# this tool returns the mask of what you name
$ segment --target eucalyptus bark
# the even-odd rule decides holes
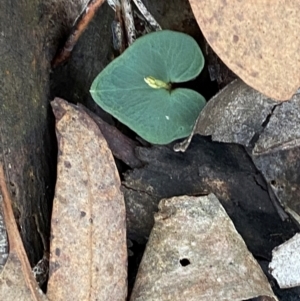
[[[43,238],[49,236],[49,219],[51,211],[51,203],[53,197],[56,159],[53,118],[50,109],[49,98],[49,60],[46,55],[46,38],[48,21],[44,14],[42,0],[35,0],[19,1],[10,0],[1,2],[0,17],[0,51],[1,55],[0,66],[0,159],[5,168],[5,172],[13,202],[14,213],[24,245],[32,266],[42,257],[44,249]]]

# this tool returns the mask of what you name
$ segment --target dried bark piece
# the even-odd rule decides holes
[[[140,167],[144,164],[136,157],[135,152],[135,147],[139,144],[132,140],[121,132],[115,127],[109,124],[104,121],[98,116],[80,104],[78,104],[79,109],[87,113],[96,123],[100,129],[112,152],[115,157],[121,160],[125,163],[132,168]]]
[[[124,176],[123,187],[127,209],[127,216],[128,238],[142,242],[146,239],[143,237],[149,237],[154,222],[153,213],[157,211],[157,205],[162,198],[168,198],[178,195],[203,195],[211,192],[216,195],[233,221],[238,231],[242,236],[251,252],[263,258],[269,258],[273,249],[291,237],[297,230],[296,225],[282,221],[275,210],[268,193],[268,187],[262,176],[257,170],[250,157],[242,146],[234,144],[217,143],[197,134],[185,154],[173,152],[171,146],[154,146],[150,148],[137,148],[136,153],[145,166],[128,172]]]
[[[296,222],[300,225],[300,192],[299,188],[300,182],[300,156],[299,147],[292,148],[294,149],[281,150],[271,153],[259,155],[252,155],[253,162],[264,177],[271,188],[276,198],[284,208],[287,213],[291,215]]]
[[[136,33],[135,26],[134,22],[132,9],[131,2],[130,0],[120,0],[122,13],[123,17],[125,32],[126,32],[127,40],[128,45],[130,45],[135,41],[136,37]]]
[[[4,221],[3,213],[0,207],[0,274],[5,264],[8,257],[9,251],[8,245],[8,241],[6,229]],[[1,196],[0,198],[0,204],[1,202]]]
[[[148,21],[151,26],[155,31],[162,30],[161,26],[159,24],[152,15],[147,9],[143,2],[140,0],[133,0],[134,3],[141,13],[145,19],[146,20]]]
[[[185,150],[189,143],[193,134],[210,135],[214,141],[241,144],[247,148],[255,165],[262,173],[272,193],[271,197],[275,205],[279,202],[290,215],[300,224],[300,192],[298,188],[300,184],[300,155],[299,151],[300,143],[300,93],[296,94],[288,101],[281,104],[277,104],[271,99],[261,94],[245,84],[241,80],[237,80],[227,86],[208,102],[207,106],[202,110],[196,123],[194,131],[188,139],[178,146],[176,150]],[[283,210],[282,209],[277,212],[284,218]]]
[[[14,213],[16,217],[23,243],[31,265],[35,265],[43,255],[43,248],[41,236],[49,236],[50,226],[51,203],[53,198],[55,181],[55,168],[52,164],[55,153],[54,132],[52,126],[52,117],[49,111],[49,63],[47,59],[50,46],[45,40],[51,39],[56,41],[60,38],[53,35],[53,30],[58,28],[58,24],[50,23],[50,18],[56,11],[53,6],[48,5],[50,1],[33,0],[29,2],[9,1],[1,2],[0,15],[0,51],[1,55],[0,66],[0,160],[4,166],[9,189],[11,193]],[[67,0],[55,1],[56,3],[71,2]],[[37,222],[40,227],[37,232]]]
[[[276,104],[276,102],[250,87],[238,79],[230,83],[211,99],[200,113],[192,132],[189,137],[182,142],[175,145],[173,150],[178,151],[185,152],[191,141],[193,135],[198,134],[206,136],[211,135],[214,141],[236,143],[248,146],[255,135],[263,130],[263,124],[267,118],[271,113],[273,108]]]
[[[296,94],[287,102],[283,103],[275,108],[269,121],[265,127],[254,147],[253,152],[254,155],[266,154],[267,153],[275,152],[279,150],[283,150],[292,149],[300,146],[300,121],[300,94]]]
[[[297,222],[300,226],[300,192],[299,188],[300,182],[300,130],[300,94],[296,94],[288,101],[275,108],[270,118],[263,131],[259,137],[252,152],[252,157],[255,164],[262,173],[270,185],[276,196],[285,209]]]
[[[256,1],[242,1],[238,0],[228,1],[221,0],[213,1],[209,1],[189,0],[196,19],[207,41],[222,60],[228,67],[248,84],[259,91],[272,98],[279,100],[287,100],[291,98],[300,85],[299,77],[300,59],[300,41],[299,37],[300,25],[298,18],[300,11],[300,3],[297,1],[290,1],[278,0],[270,2],[266,0]]]
[[[138,273],[130,301],[169,300],[188,300],[192,301],[207,300],[244,300],[260,296],[270,297],[270,300],[277,300],[262,270],[249,251],[241,237],[236,231],[233,224],[216,197],[212,194],[201,197],[182,196],[162,200],[159,205],[159,211],[155,218],[155,224],[150,236]]]
[[[21,300],[24,301],[44,301],[48,300],[47,298],[39,288],[37,282],[33,289],[36,290],[36,296],[33,295],[33,291],[29,289],[28,284],[24,278],[23,270],[22,265],[19,259],[13,251],[9,256],[6,263],[5,267],[0,275],[0,300],[11,301]],[[30,266],[29,267],[28,273],[31,273]],[[34,280],[33,273],[32,275]]]
[[[272,253],[273,257],[271,262],[269,265],[269,269],[271,274],[277,281],[280,288],[289,288],[293,287],[300,286],[300,256],[299,252],[300,246],[300,235],[299,233],[283,244],[275,248]]]
[[[7,261],[0,275],[0,300],[13,301],[19,300],[30,301],[32,300],[37,301],[44,301],[48,300],[47,298],[40,289],[35,279],[30,266],[21,238],[13,213],[11,198],[8,191],[2,164],[0,164],[0,191],[2,195],[3,211],[4,218],[8,235],[10,249]]]
[[[271,113],[273,108],[276,104],[273,100],[263,95],[259,92],[251,88],[240,80],[236,80],[228,85],[209,101],[200,114],[193,134],[198,134],[206,136],[211,135],[213,140],[221,142],[237,143],[248,146],[255,134],[261,132],[263,129],[263,124],[266,119]]]
[[[74,106],[61,99],[57,98],[51,103],[56,119],[56,126],[59,149],[58,164],[57,172],[58,176],[54,201],[52,219],[52,231],[50,265],[50,273],[47,294],[50,300],[125,300],[127,292],[127,256],[125,224],[125,208],[123,196],[120,190],[120,181],[111,152],[98,127],[88,115]]]

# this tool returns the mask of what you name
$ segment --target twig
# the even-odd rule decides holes
[[[118,0],[107,0],[108,5],[115,11],[116,11],[116,8],[119,7],[120,7],[120,1]]]
[[[116,5],[115,8],[115,19],[112,23],[111,28],[112,28],[113,42],[114,49],[120,53],[118,54],[120,54],[125,51],[126,45],[125,39],[124,26],[121,9],[121,6]]]
[[[121,0],[121,5],[123,16],[124,24],[127,37],[127,42],[129,47],[136,39],[136,34],[133,16],[132,9],[131,5],[130,0]]]
[[[54,58],[51,63],[52,67],[55,68],[69,57],[76,43],[81,35],[82,34],[93,17],[98,9],[105,1],[106,0],[91,0],[82,14],[78,19],[77,23],[76,24],[71,31],[71,33],[65,44],[63,48]]]
[[[115,20],[112,21],[111,27],[113,39],[113,46],[115,50],[119,52],[120,55],[124,51],[126,47],[125,38],[124,27],[121,9],[121,4],[119,0],[107,0],[108,5],[115,11]]]
[[[155,19],[147,9],[141,0],[133,0],[136,6],[144,17],[149,23],[155,31],[163,30],[162,29],[161,27]]]
[[[87,8],[91,0],[82,0],[82,4],[84,4],[84,6],[83,6],[81,11],[77,16],[75,20],[73,22],[72,26],[75,26],[80,18]]]
[[[10,253],[15,252],[21,264],[23,275],[27,285],[28,289],[30,289],[33,299],[36,301],[46,300],[46,296],[43,296],[40,292],[36,281],[33,275],[21,238],[14,216],[12,206],[10,195],[8,191],[3,168],[2,164],[0,164],[0,189],[3,199],[3,213],[9,240]]]

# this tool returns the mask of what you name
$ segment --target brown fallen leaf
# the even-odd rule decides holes
[[[6,184],[3,167],[0,163],[0,189],[2,196],[4,218],[8,235],[9,243],[9,255],[6,263],[0,275],[0,300],[11,301],[21,300],[28,301],[32,300],[37,301],[48,300],[47,298],[40,289],[34,277],[25,251],[17,226],[13,213],[10,196]]]
[[[300,85],[299,71],[300,65],[300,40],[299,36],[300,26],[299,18],[300,10],[300,1],[293,1],[275,0],[271,2],[267,0],[253,1],[246,1],[234,0],[230,1],[218,0],[213,1],[205,0],[189,0],[196,19],[205,37],[212,48],[227,66],[249,85],[268,96],[275,99],[283,101],[291,98]]]
[[[159,205],[159,211],[155,216],[155,224],[153,228],[141,263],[130,301],[181,300],[197,301],[216,300],[229,300],[233,301],[244,300],[261,296],[268,297],[273,301],[277,299],[273,293],[266,277],[248,249],[221,205],[215,195],[209,194],[208,196],[198,197],[182,196],[162,200]]]
[[[47,294],[48,298],[53,301],[84,300],[100,300],[125,301],[127,293],[127,258],[125,212],[125,208],[123,196],[120,190],[120,181],[112,154],[98,127],[92,119],[83,111],[61,99],[57,98],[51,103],[56,119],[56,128],[59,150],[57,172],[57,179],[52,217],[51,235],[50,271]]]

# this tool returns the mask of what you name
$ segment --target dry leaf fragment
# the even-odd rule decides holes
[[[255,135],[263,130],[263,124],[267,118],[271,113],[273,108],[276,104],[276,102],[250,87],[238,79],[230,83],[211,99],[200,113],[192,132],[188,138],[174,147],[174,151],[185,151],[191,142],[193,135],[198,134],[205,136],[212,136],[213,141],[232,143],[236,143],[248,146]]]
[[[286,150],[296,148],[300,146],[300,94],[295,94],[290,100],[280,105],[275,108],[269,121],[260,136],[254,147],[253,152],[254,155],[258,155],[277,152],[275,151]]]
[[[299,252],[300,246],[300,234],[298,233],[293,237],[289,240],[284,243],[273,250],[272,255],[272,260],[269,266],[269,270],[272,275],[277,281],[280,288],[289,288],[297,286],[300,286],[300,256]]]
[[[300,178],[300,126],[300,94],[296,94],[287,102],[283,103],[275,108],[266,125],[263,131],[259,137],[252,152],[252,158],[254,163],[261,172],[270,186],[276,196],[284,207],[286,212],[290,214],[293,218],[300,226],[300,192],[299,188]]]
[[[276,103],[271,99],[258,92],[247,85],[240,80],[235,80],[220,91],[217,95],[212,98],[201,112],[198,119],[194,132],[194,134],[198,133],[205,136],[211,135],[213,140],[215,141],[231,143],[237,143],[248,146],[255,134],[256,134],[263,130],[263,123],[271,112]]]
[[[10,196],[6,185],[3,167],[0,163],[0,191],[2,195],[3,210],[5,223],[8,235],[9,243],[9,255],[5,265],[0,275],[0,300],[11,301],[22,300],[27,301],[44,301],[48,300],[47,298],[40,289],[34,277],[25,251],[13,213]]]
[[[241,237],[236,231],[231,221],[216,197],[212,194],[202,197],[181,196],[162,200],[159,205],[159,211],[155,218],[155,224],[150,236],[138,273],[130,301],[170,300],[174,301],[179,300],[199,301],[204,300],[229,300],[233,301],[244,300],[260,296],[270,297],[270,300],[277,300],[273,293],[264,273],[247,248]]]
[[[249,85],[268,96],[278,100],[289,100],[300,86],[299,70],[300,66],[300,40],[299,36],[300,26],[299,18],[300,12],[300,1],[293,1],[275,0],[271,2],[267,0],[253,1],[246,1],[234,0],[230,1],[218,0],[213,1],[205,0],[189,0],[196,19],[205,37],[210,45],[226,65]]]
[[[120,181],[111,152],[108,148],[107,144],[95,122],[83,111],[61,99],[57,98],[51,103],[56,119],[56,127],[59,151],[57,173],[57,179],[52,218],[52,230],[50,264],[50,274],[47,295],[52,301],[85,300],[125,300],[127,293],[127,256],[125,224],[125,208],[123,196],[120,190]]]

